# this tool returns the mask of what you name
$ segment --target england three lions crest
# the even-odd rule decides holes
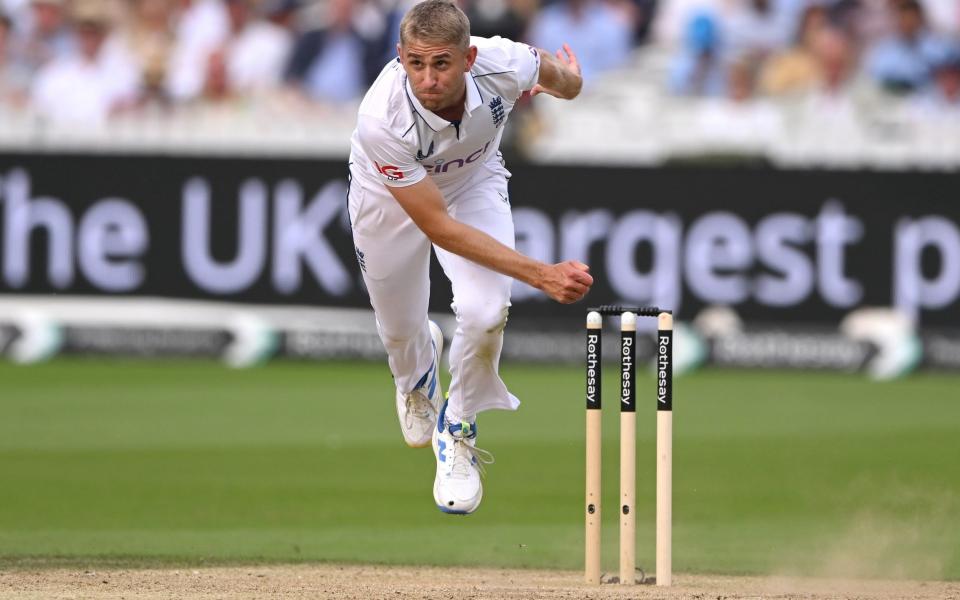
[[[505,110],[503,106],[502,99],[499,95],[490,101],[489,106],[493,121],[495,127],[499,127],[503,121],[505,116]]]

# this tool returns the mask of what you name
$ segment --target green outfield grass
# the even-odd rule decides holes
[[[487,413],[480,420],[480,445],[495,453],[479,512],[466,518],[440,514],[432,502],[433,460],[430,451],[404,447],[394,413],[392,383],[385,365],[350,363],[307,364],[281,363],[237,372],[209,362],[139,362],[60,360],[31,368],[0,365],[0,564],[25,561],[166,562],[332,561],[577,568],[582,564],[583,504],[583,379],[581,369],[506,366],[503,375],[524,404],[518,413]],[[859,376],[795,373],[707,371],[676,380],[675,389],[674,563],[677,571],[960,578],[960,376],[920,375],[892,383],[872,383]],[[638,562],[653,565],[654,435],[653,379],[640,386],[638,421]],[[617,406],[611,398],[605,421],[605,568],[616,567]],[[616,373],[611,367],[604,385],[613,398]]]

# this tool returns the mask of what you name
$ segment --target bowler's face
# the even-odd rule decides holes
[[[464,73],[470,70],[476,57],[476,47],[471,47],[464,51],[454,44],[447,42],[424,41],[415,39],[408,39],[406,43],[397,46],[401,62],[407,74],[412,90],[424,108],[435,112],[452,107],[464,99],[465,88]]]

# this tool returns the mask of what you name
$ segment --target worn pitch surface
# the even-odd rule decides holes
[[[202,599],[279,598],[384,599],[397,600],[431,598],[486,599],[681,599],[823,599],[941,599],[960,598],[960,583],[936,582],[798,578],[679,575],[673,587],[603,585],[599,587],[585,586],[579,572],[563,571],[384,566],[324,565],[299,565],[129,570],[50,569],[0,571],[0,598],[35,599],[158,599],[163,598]]]

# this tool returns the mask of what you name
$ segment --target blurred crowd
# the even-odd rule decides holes
[[[736,104],[755,97],[772,98],[804,97],[813,104],[812,109],[826,114],[852,111],[858,93],[901,98],[921,112],[960,111],[960,3],[955,0],[855,0],[819,1],[789,0],[746,0],[742,2],[671,0],[663,6],[656,32],[662,40],[673,42],[678,49],[671,62],[668,85],[673,94],[725,98]]]
[[[52,122],[101,123],[115,115],[151,109],[249,102],[253,99],[276,98],[305,107],[354,103],[394,53],[399,21],[411,0],[1,0],[0,5],[0,106],[26,110]],[[501,35],[554,51],[567,41],[578,53],[589,88],[604,72],[635,68],[633,56],[656,49],[669,55],[663,89],[680,96],[726,98],[735,103],[757,97],[809,96],[826,111],[850,110],[849,99],[861,89],[908,98],[919,110],[960,112],[960,0],[502,0],[461,0],[477,36]]]

